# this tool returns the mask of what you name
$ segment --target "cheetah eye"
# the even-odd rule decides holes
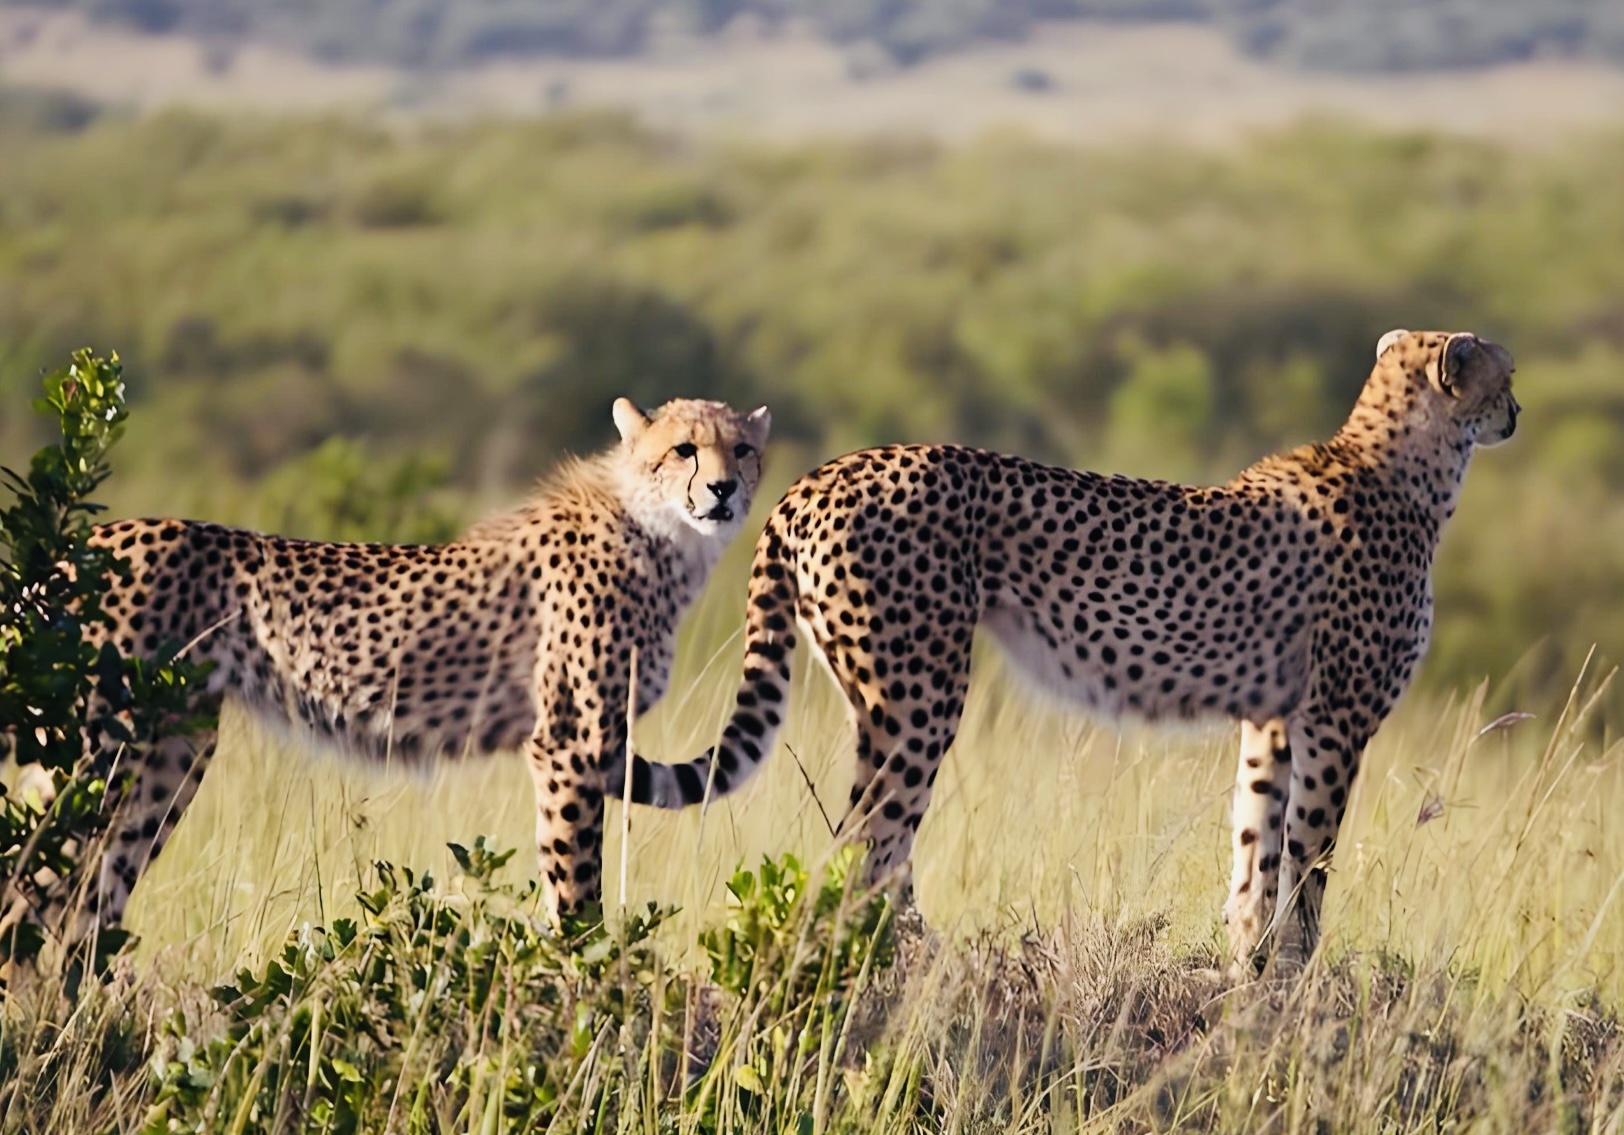
[[[734,453],[736,458],[741,460],[749,456],[754,452],[753,447],[747,444],[741,443],[734,447]]]
[[[672,451],[680,458],[686,460],[691,459],[697,455],[697,446],[690,442],[684,442],[675,446]]]

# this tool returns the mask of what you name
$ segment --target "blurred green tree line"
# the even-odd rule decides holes
[[[610,398],[690,395],[773,405],[779,486],[824,455],[878,441],[957,440],[1082,466],[1177,478],[1224,477],[1267,450],[1324,435],[1340,422],[1369,371],[1376,337],[1393,326],[1476,329],[1514,350],[1527,418],[1512,446],[1479,458],[1439,565],[1441,621],[1426,678],[1439,686],[1509,673],[1503,701],[1567,687],[1592,642],[1611,660],[1624,650],[1624,193],[1624,134],[1517,152],[1471,141],[1310,125],[1222,153],[1166,148],[1070,149],[1000,136],[959,148],[906,140],[706,147],[649,132],[615,115],[395,130],[336,118],[232,120],[177,113],[139,121],[89,118],[29,102],[0,116],[0,460],[16,463],[43,440],[25,407],[41,371],[84,342],[119,346],[138,406],[108,502],[123,511],[188,513],[313,535],[433,537],[518,491],[563,451],[607,442]]]
[[[377,61],[411,68],[456,66],[499,55],[624,56],[645,51],[665,34],[710,35],[746,14],[770,27],[794,20],[835,44],[870,43],[903,65],[991,40],[1025,38],[1039,21],[1090,18],[1133,20],[1181,19],[1213,23],[1250,55],[1312,69],[1339,71],[1401,71],[1476,66],[1548,55],[1624,61],[1624,7],[1613,0],[274,0],[0,0],[1,5],[78,8],[91,17],[154,32],[184,32],[220,45],[249,39],[276,43],[331,60]]]

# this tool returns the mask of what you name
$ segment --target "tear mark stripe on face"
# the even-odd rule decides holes
[[[699,475],[699,461],[697,451],[692,458],[692,468],[684,488],[685,503],[689,511],[696,515],[701,515],[693,499],[692,490],[693,484]]]

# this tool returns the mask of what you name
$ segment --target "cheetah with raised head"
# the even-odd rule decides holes
[[[1225,715],[1242,723],[1234,813],[1234,872],[1224,913],[1237,970],[1258,963],[1270,931],[1305,956],[1316,942],[1327,863],[1365,745],[1406,687],[1427,646],[1433,613],[1430,571],[1442,524],[1453,514],[1472,450],[1510,438],[1518,418],[1509,352],[1471,334],[1393,332],[1378,343],[1377,364],[1347,421],[1331,440],[1265,458],[1222,486],[1196,487],[1053,468],[1010,456],[954,446],[890,446],[840,456],[797,482],[772,513],[757,546],[749,589],[745,667],[735,713],[715,750],[683,765],[634,764],[634,800],[676,809],[736,790],[765,757],[782,718],[798,624],[813,639],[845,693],[856,738],[857,765],[847,818],[870,846],[869,871],[907,890],[907,861],[941,761],[954,740],[969,681],[972,636],[982,630],[1003,646],[1019,674],[1084,706],[1156,720]]]
[[[319,543],[181,520],[130,520],[97,527],[93,539],[129,562],[131,580],[113,586],[104,603],[115,624],[106,634],[126,655],[150,654],[166,642],[191,643],[189,657],[215,665],[197,702],[215,707],[229,693],[255,713],[370,761],[408,765],[523,748],[535,783],[539,868],[554,920],[600,898],[604,796],[622,792],[631,659],[636,651],[637,712],[646,711],[667,689],[677,625],[750,509],[771,420],[765,406],[745,416],[717,402],[674,400],[648,415],[622,397],[612,408],[621,443],[595,457],[567,462],[523,508],[480,523],[453,544],[431,546]],[[141,871],[157,855],[198,787],[217,739],[213,731],[166,738],[135,773],[101,866],[97,918],[116,925]],[[112,737],[86,736],[87,751],[109,763],[119,750]]]

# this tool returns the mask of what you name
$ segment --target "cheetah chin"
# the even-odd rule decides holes
[[[725,504],[717,504],[706,510],[692,509],[686,510],[686,515],[695,528],[703,532],[712,533],[722,530],[730,526],[736,527],[737,516],[733,509]]]

